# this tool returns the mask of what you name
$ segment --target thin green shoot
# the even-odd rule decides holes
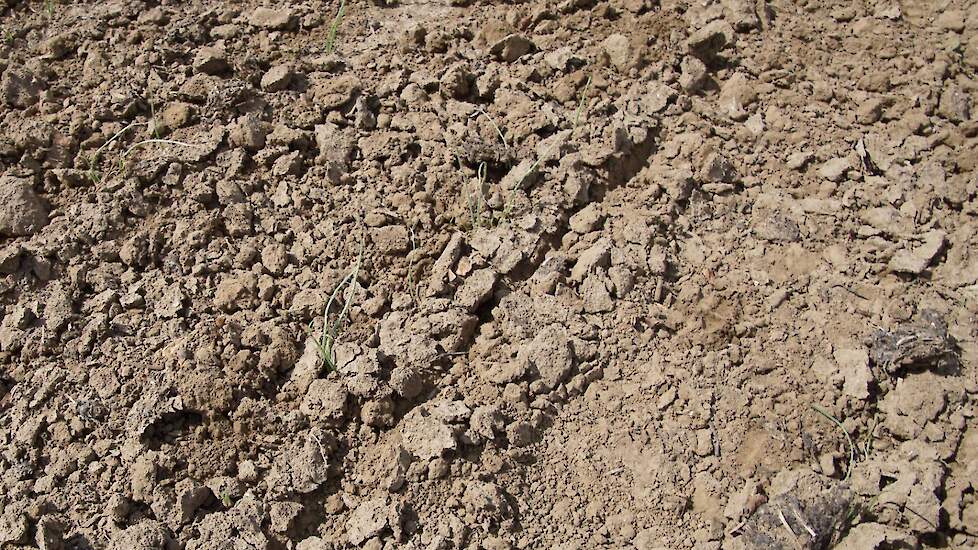
[[[45,0],[44,7],[45,12],[48,18],[52,19],[54,15],[55,6],[54,5],[54,0]]]
[[[487,118],[495,130],[497,134],[500,138],[503,144],[507,151],[509,150],[509,146],[507,141],[500,128],[495,121],[484,109],[480,107],[478,112]]]
[[[867,434],[865,440],[863,444],[862,453],[864,458],[868,458],[872,450],[873,443],[875,438],[875,431],[879,424],[878,416],[874,416],[874,423],[872,427]]]
[[[147,100],[150,110],[150,115],[152,123],[152,130],[153,138],[157,139],[162,138],[158,122],[156,118],[155,104],[151,101]]]
[[[811,408],[816,412],[836,425],[842,432],[845,436],[849,447],[849,462],[847,468],[846,474],[843,481],[849,481],[856,458],[856,447],[849,433],[838,419],[817,405],[812,404]]]
[[[150,124],[147,122],[132,122],[120,130],[98,148],[89,158],[89,169],[88,174],[90,179],[93,183],[97,183],[99,181],[99,177],[95,169],[96,165],[103,150],[117,140],[126,132],[132,128]]]
[[[333,348],[343,323],[347,317],[349,307],[353,301],[358,276],[364,253],[364,242],[361,238],[360,249],[356,262],[350,272],[341,279],[328,299],[323,316],[323,325],[319,336],[314,342],[317,347],[321,363],[329,372],[337,369],[335,361]],[[342,309],[331,323],[330,321],[330,312],[334,304],[345,291],[346,295]]]
[[[585,85],[581,94],[578,106],[575,112],[574,123],[574,130],[578,127],[581,115],[583,108],[592,80],[591,76],[588,76]]]
[[[337,31],[345,10],[345,0],[341,0],[336,14],[328,30],[325,45],[325,51],[327,55],[332,54],[334,50]]]
[[[466,197],[468,204],[472,227],[475,228],[482,226],[482,193],[487,177],[487,163],[481,162],[478,167],[477,172],[476,189],[474,193],[476,197],[473,197],[473,193],[466,192]]]

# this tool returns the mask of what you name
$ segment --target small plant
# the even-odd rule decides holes
[[[333,291],[328,300],[322,318],[322,328],[318,336],[313,337],[316,344],[321,366],[325,367],[327,372],[336,370],[337,366],[335,360],[333,348],[340,330],[347,316],[349,307],[353,301],[358,276],[364,253],[364,241],[361,240],[358,257],[349,273],[342,278]],[[330,314],[333,304],[344,294],[343,305],[338,315],[330,322]],[[311,323],[309,329],[310,334],[314,333]]]
[[[54,0],[45,0],[44,5],[44,9],[48,19],[52,19],[54,15],[55,8],[55,4]]]
[[[103,150],[122,136],[126,132],[132,128],[143,125],[148,125],[148,122],[132,122],[120,130],[99,147],[88,159],[88,176],[94,185],[99,182],[101,178],[100,174],[96,171],[96,166],[99,160],[100,155]]]
[[[101,175],[96,168],[101,154],[103,150],[118,139],[126,132],[130,129],[137,126],[148,126],[149,122],[133,122],[128,125],[115,134],[98,148],[88,159],[88,176],[93,184],[97,184],[101,179]],[[126,159],[137,149],[149,144],[164,144],[181,146],[191,148],[195,148],[200,146],[180,141],[154,138],[140,141],[129,147],[123,154],[119,160],[118,165],[119,172],[124,171]]]
[[[844,479],[846,482],[850,478],[856,459],[856,447],[849,433],[840,421],[821,407],[813,404],[811,408],[820,415],[827,419],[837,426],[843,433],[848,443],[849,451],[849,461]]]
[[[476,189],[474,195],[466,190],[465,192],[472,228],[477,228],[482,226],[482,205],[483,201],[482,193],[487,177],[487,163],[481,162],[478,167],[477,172]]]
[[[335,42],[338,28],[344,13],[345,7],[345,0],[341,0],[336,14],[328,30],[325,45],[325,53],[328,55],[333,53],[335,46]]]

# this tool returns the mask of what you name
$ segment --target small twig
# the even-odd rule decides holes
[[[745,518],[740,522],[732,528],[727,531],[727,535],[734,535],[747,524],[749,518]]]
[[[791,506],[790,509],[795,517],[801,525],[810,535],[813,541],[817,538],[817,536],[814,530],[806,524],[800,513],[798,511],[794,506]]]
[[[779,506],[777,512],[778,516],[782,524],[785,528],[790,534],[793,540],[797,536],[792,529],[788,523],[782,511]]]
[[[817,405],[812,404],[811,407],[816,412],[832,422],[842,431],[845,436],[848,443],[850,456],[846,474],[843,481],[848,481],[851,475],[852,469],[855,463],[855,446],[850,435],[840,421],[823,409]]]

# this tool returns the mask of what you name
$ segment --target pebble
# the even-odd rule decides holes
[[[219,75],[228,71],[230,67],[226,59],[224,51],[214,47],[204,46],[198,50],[193,61],[193,68],[195,72],[210,75]]]
[[[285,64],[281,64],[272,67],[264,74],[260,82],[261,88],[267,92],[275,92],[283,90],[289,86],[294,74],[291,66]]]
[[[819,168],[818,172],[820,176],[827,180],[835,182],[839,182],[843,180],[847,172],[851,167],[849,159],[844,157],[837,157],[827,161]]]
[[[627,37],[621,34],[612,34],[605,39],[601,44],[604,52],[613,66],[620,70],[627,69],[632,59],[632,49],[629,41]]]
[[[47,207],[42,200],[33,189],[29,179],[3,175],[0,179],[0,236],[22,236],[34,234],[49,223]]]
[[[250,25],[271,30],[284,30],[295,26],[297,21],[291,10],[285,9],[278,10],[262,7],[258,7],[251,15],[248,20]]]

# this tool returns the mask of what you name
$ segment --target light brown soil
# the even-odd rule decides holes
[[[234,550],[601,548],[966,548],[978,545],[978,344],[978,118],[978,4],[969,1],[635,0],[347,2],[332,52],[326,51],[335,1],[0,1],[0,548]],[[316,342],[325,319],[340,330],[326,362]]]

